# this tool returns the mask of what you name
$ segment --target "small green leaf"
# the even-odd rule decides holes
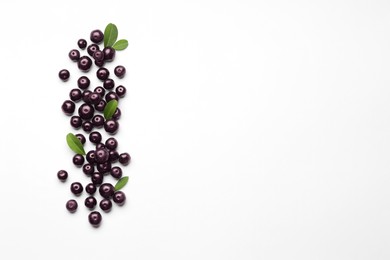
[[[123,50],[127,48],[128,46],[128,41],[124,39],[120,39],[122,40],[118,40],[112,47],[113,48],[116,50]]]
[[[72,150],[76,153],[81,155],[85,155],[86,154],[82,143],[80,141],[74,134],[70,133],[66,136],[67,143],[71,150]]]
[[[118,36],[118,32],[117,28],[115,24],[109,23],[106,27],[104,33],[104,47],[111,47],[116,41]]]
[[[124,176],[126,177],[121,177],[123,178],[119,179],[114,188],[115,190],[116,191],[117,191],[121,189],[127,184],[129,178],[128,176]]]
[[[109,101],[106,105],[104,109],[104,116],[106,120],[111,119],[115,112],[117,108],[118,104],[117,100],[113,99],[114,100]]]

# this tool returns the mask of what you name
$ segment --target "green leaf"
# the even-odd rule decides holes
[[[72,150],[76,153],[81,155],[85,155],[86,154],[82,143],[80,141],[74,134],[70,133],[66,136],[66,139],[67,143],[71,150]]]
[[[128,41],[124,39],[120,39],[122,40],[118,40],[112,47],[113,48],[116,50],[123,50],[127,48],[128,46]]]
[[[104,47],[111,47],[116,41],[118,36],[118,32],[117,28],[115,24],[109,23],[106,27],[104,33]]]
[[[115,190],[116,191],[117,191],[121,189],[127,184],[129,178],[128,176],[124,176],[126,177],[121,177],[123,178],[119,179],[114,188]]]
[[[114,100],[109,101],[106,105],[104,109],[104,116],[106,120],[111,119],[115,112],[117,108],[118,104],[117,100],[113,99]]]

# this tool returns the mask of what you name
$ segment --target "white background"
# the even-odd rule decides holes
[[[300,259],[376,259],[390,259],[390,1],[217,1],[170,1],[47,1],[3,1],[0,5],[1,38],[0,43],[1,125],[0,166],[0,259],[187,259]],[[87,221],[88,210],[83,206],[83,197],[79,198],[79,211],[72,215],[65,210],[65,202],[72,197],[68,185],[77,179],[86,185],[88,179],[71,164],[72,153],[65,143],[65,135],[72,130],[60,107],[79,75],[76,66],[66,56],[80,38],[88,38],[91,29],[104,28],[109,21],[118,25],[119,37],[129,39],[129,49],[117,53],[116,64],[124,64],[129,72],[121,82],[129,91],[120,104],[122,111],[119,134],[120,150],[132,154],[132,164],[123,170],[132,178],[124,189],[128,199],[125,207],[114,207],[111,213],[103,215],[103,223],[99,229],[92,228]],[[66,67],[73,73],[66,85],[58,79],[57,72]],[[67,169],[71,176],[65,185],[55,177],[59,169]]]

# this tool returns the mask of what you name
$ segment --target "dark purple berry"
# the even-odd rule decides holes
[[[69,212],[74,213],[77,209],[78,205],[76,200],[70,199],[72,200],[68,200],[66,204],[66,208]]]
[[[93,130],[93,126],[91,122],[89,121],[84,121],[82,125],[82,129],[86,132],[91,132]]]
[[[107,162],[97,164],[97,168],[98,172],[103,173],[101,174],[106,174],[110,172],[111,168],[111,166],[112,166],[110,162],[107,161]]]
[[[67,100],[63,102],[62,107],[61,107],[63,112],[67,115],[69,116],[73,114],[75,109],[75,105],[74,102],[70,101],[71,100]]]
[[[100,143],[96,144],[96,150],[101,149],[105,149],[106,148],[104,144],[103,143]]]
[[[99,61],[95,60],[94,62],[97,67],[103,67],[105,65],[105,61],[103,60],[104,61]]]
[[[119,97],[115,92],[111,91],[109,92],[105,95],[105,99],[107,103],[110,101],[114,99],[118,101],[119,101]]]
[[[101,196],[107,199],[111,197],[112,195],[113,197],[114,191],[115,193],[114,186],[112,184],[108,183],[105,183],[101,185],[99,189],[99,192]]]
[[[85,49],[87,45],[87,41],[84,39],[79,39],[77,43],[79,48],[81,49]]]
[[[78,154],[76,154],[75,156],[74,154],[73,160],[73,164],[80,167],[81,166],[84,164],[84,157],[82,155]]]
[[[101,95],[102,98],[105,94],[105,89],[103,87],[99,86],[95,88],[94,91],[96,93]]]
[[[64,81],[67,81],[69,79],[70,75],[69,71],[65,69],[63,69],[59,71],[59,75],[58,73],[60,79]]]
[[[96,151],[93,150],[89,151],[86,155],[86,159],[91,165],[92,163],[92,165],[96,163],[95,158],[95,152]]]
[[[75,102],[76,102],[80,101],[82,97],[82,93],[80,89],[74,88],[76,89],[72,89],[69,94],[70,99]]]
[[[95,208],[95,207],[97,204],[97,199],[96,201],[95,197],[91,196],[88,196],[85,200],[85,202],[84,203],[87,208],[91,209]]]
[[[82,104],[79,108],[78,112],[80,117],[85,120],[88,120],[92,118],[94,114],[94,109],[91,105],[87,104]]]
[[[114,80],[110,79],[106,79],[103,84],[103,87],[108,90],[113,89],[115,85],[115,84]]]
[[[126,88],[124,86],[120,85],[115,89],[116,94],[120,97],[123,98],[125,96],[126,92]]]
[[[77,116],[72,116],[70,120],[70,124],[73,128],[77,129],[81,127],[82,123],[82,121],[81,117]]]
[[[92,44],[87,47],[87,51],[90,56],[93,56],[94,52],[98,50],[99,50],[99,46],[95,44]]]
[[[102,217],[100,213],[96,211],[94,211],[90,213],[88,217],[89,222],[92,226],[97,227],[99,226],[102,220]]]
[[[119,78],[123,78],[126,72],[126,70],[124,66],[120,65],[116,66],[114,70],[114,74]]]
[[[89,90],[84,90],[82,94],[82,99],[85,103],[90,104],[91,104],[90,99],[90,95],[94,92],[92,92]]]
[[[119,154],[118,152],[114,150],[110,150],[109,153],[109,161],[112,163],[116,162],[116,160],[117,162],[119,158]]]
[[[83,56],[79,59],[78,64],[78,68],[83,71],[89,71],[92,65],[92,60],[87,56]]]
[[[97,50],[93,53],[93,57],[95,61],[100,62],[104,62],[104,53],[102,51],[98,50]]]
[[[101,209],[106,212],[109,212],[110,211],[112,207],[112,203],[111,200],[107,199],[102,199],[99,204]]]
[[[122,205],[125,203],[126,198],[125,194],[121,191],[118,191],[114,193],[113,197],[113,201],[117,204],[121,206]]]
[[[109,155],[108,151],[105,149],[97,149],[95,152],[95,161],[99,164],[100,164],[104,163],[108,161]]]
[[[116,166],[114,167],[112,167],[110,172],[111,176],[115,178],[116,179],[120,179],[122,176],[122,169],[120,167]]]
[[[99,132],[95,131],[93,133],[92,131],[89,135],[89,139],[92,143],[96,144],[100,143],[102,139],[102,135]],[[96,151],[95,154],[96,156]]]
[[[95,185],[93,183],[89,183],[85,188],[86,192],[91,195],[95,193],[97,189]]]
[[[90,40],[95,43],[98,44],[102,42],[104,37],[104,36],[103,32],[97,29],[98,30],[93,30],[90,35]]]
[[[98,111],[103,112],[106,105],[106,101],[102,100],[98,103],[100,104],[95,105],[95,109]]]
[[[115,51],[116,53],[115,49],[114,49],[111,47],[106,47],[103,49],[105,60],[106,61],[112,61],[115,57]]]
[[[91,121],[94,126],[98,128],[103,126],[104,122],[104,117],[100,115],[95,115],[92,119],[92,121]]]
[[[94,168],[93,164],[92,164],[86,163],[88,164],[84,164],[82,168],[82,169],[85,175],[86,174],[88,176],[89,176],[94,173]]]
[[[119,119],[121,116],[121,110],[118,108],[117,108],[114,113],[112,117],[114,120],[119,120]]]
[[[61,170],[57,172],[57,176],[59,180],[64,181],[67,179],[68,175],[68,174],[65,170]]]
[[[99,103],[102,98],[100,94],[96,93],[91,93],[89,97],[89,98],[91,104],[96,105]]]
[[[121,155],[120,153],[119,162],[123,165],[128,165],[130,163],[131,159],[130,155],[127,153],[122,153]]]
[[[83,185],[82,187],[81,183],[77,182],[73,182],[70,187],[71,192],[76,195],[80,195],[83,191]]]
[[[104,124],[104,128],[107,133],[114,134],[118,131],[119,127],[119,123],[116,120],[112,119],[108,119],[110,120],[106,120]]]
[[[99,68],[96,73],[97,78],[103,81],[104,80],[108,79],[110,73],[109,73],[108,69],[104,68]]]
[[[71,60],[74,61],[78,61],[80,57],[80,52],[78,50],[74,49],[70,51],[68,55]]]
[[[92,174],[91,178],[92,182],[95,186],[98,185],[102,184],[103,180],[103,178],[104,178],[102,173],[98,172],[96,172]]]
[[[106,147],[110,150],[115,150],[118,146],[118,141],[113,137],[111,137],[107,139],[105,143]]]
[[[79,139],[82,144],[85,144],[86,140],[85,136],[82,134],[76,134],[75,136]]]
[[[89,78],[85,76],[81,76],[78,80],[77,83],[79,88],[84,90],[88,88],[90,84],[90,82]]]

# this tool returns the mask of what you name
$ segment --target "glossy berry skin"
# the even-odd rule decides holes
[[[68,174],[67,171],[63,170],[61,170],[57,172],[57,176],[59,180],[64,181],[68,178]]]
[[[96,73],[97,78],[103,81],[107,79],[108,79],[108,78],[110,74],[107,68],[99,68]]]
[[[121,155],[120,153],[119,162],[123,165],[128,165],[130,163],[131,159],[130,155],[127,153],[122,153]]]
[[[102,51],[98,50],[96,50],[93,54],[93,56],[94,60],[100,62],[104,61],[104,53]]]
[[[108,161],[109,155],[108,151],[105,149],[97,149],[95,152],[95,161],[99,164],[100,164],[104,163]]]
[[[90,40],[95,43],[98,44],[102,42],[104,37],[104,35],[102,31],[97,29],[98,30],[93,30],[90,35]]]
[[[82,124],[82,129],[86,132],[91,132],[93,130],[93,126],[91,122],[89,121],[84,121]]]
[[[97,188],[96,187],[93,183],[90,183],[86,185],[85,189],[88,194],[92,195],[96,192]]]
[[[82,144],[85,144],[86,140],[85,136],[82,134],[76,134],[75,136],[79,139]]]
[[[104,124],[104,128],[106,132],[110,134],[114,134],[118,131],[119,127],[119,123],[116,120],[112,119],[108,119],[110,120],[106,120]]]
[[[68,200],[66,204],[66,208],[69,212],[73,213],[77,210],[78,206],[77,201],[72,199],[73,200]]]
[[[112,184],[108,183],[106,183],[102,184],[99,188],[99,192],[101,196],[107,199],[113,196],[114,192],[115,192],[114,187]]]
[[[98,128],[102,127],[104,123],[104,117],[100,115],[95,115],[92,119],[92,121],[91,121],[94,126]]]
[[[78,87],[83,90],[87,89],[89,87],[90,83],[90,82],[89,78],[85,76],[81,76],[78,80],[77,83]]]
[[[105,89],[110,90],[114,88],[115,84],[114,80],[112,79],[106,79],[103,84],[103,86]]]
[[[77,182],[73,182],[70,187],[71,192],[76,195],[80,195],[83,191],[83,185],[82,187],[81,183]]]
[[[73,128],[77,129],[81,127],[83,121],[82,121],[81,117],[77,116],[72,116],[70,120],[70,124]]]
[[[79,166],[79,167],[83,165],[85,160],[84,161],[84,157],[82,155],[78,154],[76,154],[75,156],[74,154],[73,161],[72,159],[74,165]]]
[[[110,162],[107,161],[107,162],[97,164],[97,168],[98,172],[103,173],[101,174],[106,174],[110,172],[111,168],[111,166],[112,166]]]
[[[101,149],[105,149],[106,148],[104,144],[103,143],[100,143],[96,144],[96,150]]]
[[[119,97],[123,98],[125,96],[126,92],[127,91],[125,87],[121,85],[119,85],[115,90],[116,93]]]
[[[87,104],[82,104],[79,108],[78,112],[80,117],[85,120],[88,120],[92,118],[94,114],[94,109],[91,105]]]
[[[81,100],[82,98],[82,93],[80,89],[74,88],[76,89],[72,89],[69,94],[70,99],[75,102],[77,102]]]
[[[112,117],[112,119],[117,120],[119,120],[121,116],[121,110],[118,108],[117,108]]]
[[[95,207],[97,204],[97,199],[96,201],[95,197],[91,196],[88,196],[85,200],[85,202],[84,203],[87,208],[91,209],[95,208]]]
[[[91,104],[90,99],[90,95],[93,93],[89,90],[84,90],[82,93],[82,99],[85,103],[90,104]]]
[[[96,105],[99,103],[102,98],[100,94],[92,92],[89,97],[89,100],[91,104]]]
[[[86,159],[90,164],[94,165],[96,163],[95,158],[95,152],[96,151],[93,150],[89,151],[86,155]]]
[[[78,61],[80,57],[80,52],[78,50],[74,49],[70,51],[68,55],[71,60],[74,61]]]
[[[114,168],[113,166],[110,172],[111,176],[115,178],[115,179],[119,179],[121,178],[123,173],[122,174],[122,169],[120,167],[116,166]]]
[[[114,49],[111,47],[106,47],[103,49],[105,60],[105,61],[109,61],[109,62],[113,60],[115,57],[115,53],[116,53],[115,49]]]
[[[97,67],[99,67],[99,68],[104,66],[105,65],[105,61],[103,60],[104,61],[99,61],[95,60],[94,62]]]
[[[102,173],[96,172],[92,174],[91,179],[92,183],[96,186],[97,185],[99,185],[103,183],[103,178],[104,178]]]
[[[105,94],[105,89],[103,87],[99,86],[95,88],[94,91],[95,93],[100,94],[100,95],[102,98]]]
[[[117,149],[118,145],[118,141],[113,137],[111,137],[107,139],[105,143],[105,145],[109,150],[113,150]]]
[[[95,44],[92,44],[87,47],[87,51],[90,56],[93,56],[94,52],[98,50],[99,50],[99,46]]]
[[[92,65],[92,60],[87,56],[82,56],[78,61],[78,68],[81,70],[86,72],[89,71]]]
[[[94,173],[94,168],[93,164],[86,163],[88,164],[84,164],[82,168],[84,175],[85,173],[88,177],[89,176]]]
[[[111,200],[107,199],[102,199],[99,204],[100,208],[105,212],[109,212],[112,208],[112,204]]]
[[[119,97],[118,96],[115,92],[111,91],[109,92],[105,95],[105,99],[107,103],[112,100],[114,99],[118,101],[119,101]]]
[[[96,144],[100,143],[102,139],[102,135],[99,132],[95,131],[93,133],[92,131],[89,135],[89,139],[92,143]],[[96,157],[96,153],[95,151],[95,155]]]
[[[124,66],[120,65],[116,66],[114,70],[114,74],[119,78],[123,78],[126,73],[126,70]]]
[[[79,39],[77,43],[78,47],[81,49],[85,49],[87,45],[87,41],[84,39]]]
[[[65,69],[61,69],[63,70],[60,70],[58,75],[61,80],[66,81],[69,79],[70,75],[69,71]]]
[[[92,226],[97,227],[101,224],[102,218],[101,214],[99,213],[100,212],[94,211],[90,213],[88,217],[89,222]]]
[[[98,103],[100,104],[95,105],[95,109],[98,111],[103,112],[106,105],[106,101],[102,100]]]
[[[75,109],[75,105],[74,102],[70,101],[71,100],[68,100],[64,101],[61,107],[63,112],[67,115],[69,116],[73,114]]]
[[[123,205],[125,202],[126,198],[125,194],[121,191],[118,191],[114,193],[113,197],[113,201],[117,204],[119,205]]]
[[[118,152],[114,150],[110,150],[109,153],[109,161],[112,163],[116,162],[116,160],[117,162],[119,158],[119,154]]]

